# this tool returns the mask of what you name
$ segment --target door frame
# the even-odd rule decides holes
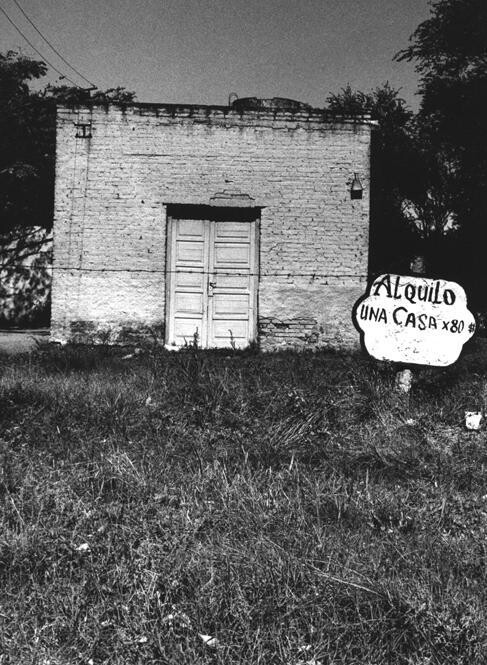
[[[253,256],[250,261],[254,263],[254,277],[252,281],[251,306],[249,310],[249,345],[257,341],[258,329],[258,304],[260,273],[260,225],[262,208],[259,206],[245,207],[189,204],[168,204],[164,205],[166,210],[166,227],[165,278],[165,330],[164,335],[165,347],[170,350],[176,350],[180,347],[171,342],[174,317],[172,296],[174,283],[174,273],[172,269],[175,246],[174,224],[172,223],[174,219],[182,219],[177,215],[191,212],[193,218],[211,222],[222,221],[242,221],[254,224],[254,231],[251,243],[251,252],[253,246]],[[203,321],[208,318],[208,295],[203,300]],[[212,251],[211,246],[205,249],[205,254]],[[227,215],[233,219],[225,219]],[[206,276],[208,283],[210,275]],[[200,348],[208,348],[206,345]],[[212,234],[210,229],[210,239]]]

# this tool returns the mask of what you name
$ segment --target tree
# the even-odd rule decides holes
[[[411,182],[413,172],[410,166],[412,160],[413,144],[411,133],[413,114],[399,94],[399,90],[393,88],[388,82],[368,92],[354,91],[349,84],[339,94],[332,94],[326,99],[327,108],[332,112],[355,115],[360,114],[369,114],[378,121],[378,128],[372,134],[371,182],[371,216],[369,272],[372,276],[389,271],[408,271],[411,257],[417,250],[417,246],[420,236],[420,228],[403,214],[403,201],[405,194],[415,188]]]
[[[49,309],[51,240],[47,230],[52,227],[54,197],[56,104],[75,105],[89,103],[131,103],[136,95],[120,87],[101,91],[90,91],[63,85],[48,85],[39,91],[31,90],[30,83],[41,80],[48,70],[46,64],[13,51],[0,54],[0,322],[1,326],[25,324],[47,325],[49,321]]]
[[[1,231],[4,232],[27,221],[32,225],[39,224],[39,220],[44,220],[44,225],[52,214],[52,199],[47,193],[49,179],[45,169],[46,160],[52,159],[53,151],[44,140],[44,134],[39,135],[38,126],[49,124],[50,119],[38,95],[30,91],[29,82],[42,78],[48,69],[45,64],[31,59],[9,50],[5,55],[0,53],[0,215]]]
[[[448,192],[448,202],[459,229],[456,255],[457,271],[461,275],[474,299],[487,303],[484,284],[487,274],[485,266],[485,249],[487,241],[487,129],[485,121],[485,107],[487,103],[487,3],[483,0],[436,0],[430,3],[431,16],[420,24],[412,36],[410,46],[396,54],[396,60],[415,61],[420,80],[421,105],[417,120],[418,134],[421,138],[423,149],[431,155],[442,156],[437,171],[443,167],[443,191]]]
[[[34,60],[15,51],[9,51],[0,55],[0,236],[17,227],[41,226],[49,229],[52,225],[53,213],[55,154],[55,114],[56,104],[111,103],[129,103],[135,100],[135,94],[120,87],[94,92],[64,85],[48,85],[39,91],[30,90],[30,83],[41,79],[47,72],[47,66],[44,62]]]

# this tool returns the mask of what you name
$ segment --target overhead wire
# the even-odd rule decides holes
[[[70,82],[74,86],[78,88],[82,89],[80,85],[79,85],[62,72],[45,57],[34,45],[22,31],[19,27],[10,17],[3,7],[0,4],[0,11],[6,18],[9,22],[23,38],[30,47],[41,57],[44,62],[63,78]]]
[[[30,24],[43,40],[60,59],[74,72],[82,79],[87,83],[94,88],[98,87],[94,83],[89,80],[80,72],[66,60],[63,56],[47,38],[43,34],[37,27],[31,19],[24,10],[17,0],[12,0]]]

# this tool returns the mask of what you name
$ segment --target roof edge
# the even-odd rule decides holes
[[[185,114],[188,118],[193,115],[218,113],[225,116],[236,117],[250,116],[257,117],[267,117],[271,115],[276,118],[281,117],[289,118],[294,116],[301,117],[307,117],[324,121],[337,122],[352,122],[358,124],[369,124],[374,126],[378,123],[371,114],[344,114],[330,111],[324,108],[311,107],[305,110],[301,109],[237,109],[223,105],[214,105],[173,103],[132,102],[128,103],[110,102],[105,103],[85,102],[81,104],[56,104],[57,108],[75,110],[101,108],[107,111],[111,108],[117,108],[123,111],[131,109],[157,113],[164,110],[172,115]]]

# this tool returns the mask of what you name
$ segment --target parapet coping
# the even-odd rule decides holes
[[[377,126],[378,122],[369,114],[350,115],[333,112],[326,109],[315,108],[307,109],[242,109],[238,110],[228,106],[214,105],[184,104],[154,103],[132,102],[128,104],[118,103],[110,103],[104,104],[87,102],[80,105],[57,104],[58,111],[66,110],[84,112],[91,112],[95,109],[102,109],[107,113],[112,109],[117,109],[124,113],[132,113],[147,116],[202,120],[207,119],[240,120],[293,121],[299,121],[321,123],[342,123],[347,124]]]

